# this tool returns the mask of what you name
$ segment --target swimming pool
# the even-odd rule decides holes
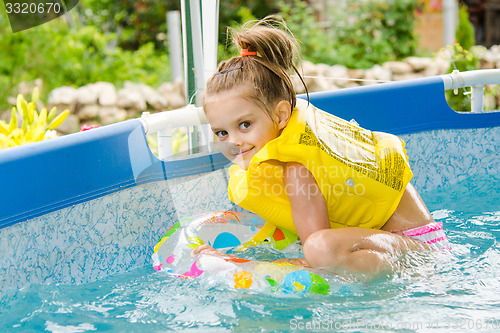
[[[188,330],[206,332],[243,331],[284,331],[312,327],[319,331],[376,332],[397,330],[408,332],[446,332],[456,329],[497,332],[500,324],[498,315],[500,286],[500,248],[498,242],[500,235],[500,203],[491,194],[499,191],[489,177],[472,177],[460,183],[425,193],[424,197],[435,218],[444,223],[454,248],[453,255],[439,255],[435,258],[409,254],[405,260],[412,268],[365,284],[353,279],[331,278],[332,295],[307,295],[303,296],[254,292],[230,289],[222,285],[206,284],[200,279],[183,280],[154,270],[148,265],[79,285],[63,284],[57,285],[35,284],[11,293],[2,299],[0,321],[2,331],[13,329],[40,330],[77,332],[92,331],[165,331]]]
[[[409,268],[400,273],[364,283],[355,279],[331,277],[332,294],[302,296],[229,290],[216,284],[204,285],[202,281],[177,279],[152,270],[150,257],[155,243],[176,220],[208,211],[235,209],[227,197],[226,161],[218,153],[202,153],[189,157],[159,161],[148,151],[141,122],[134,120],[0,153],[0,173],[5,176],[0,213],[0,253],[1,287],[0,320],[3,329],[87,331],[92,330],[128,331],[189,329],[203,331],[242,330],[287,331],[291,329],[342,329],[346,331],[379,331],[388,330],[425,331],[429,328],[480,330],[498,329],[499,290],[499,238],[500,117],[498,113],[457,115],[445,107],[442,79],[430,78],[315,95],[311,101],[320,108],[351,109],[343,118],[352,117],[365,127],[399,133],[407,143],[408,154],[415,176],[413,183],[419,190],[436,219],[443,221],[454,248],[452,255],[438,255],[434,258],[411,254],[405,258]]]

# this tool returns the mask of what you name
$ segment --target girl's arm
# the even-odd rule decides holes
[[[310,235],[317,231],[330,228],[326,203],[317,183],[312,174],[302,164],[294,162],[290,162],[285,165],[283,177],[286,191],[290,201],[292,210],[292,217],[300,239],[303,245]],[[200,253],[216,255],[228,255],[215,250],[206,243],[193,251],[193,255]],[[285,258],[274,261],[276,263],[288,263],[310,267],[306,259],[294,259]]]
[[[237,258],[233,255],[229,254],[216,250],[208,244],[203,244],[194,249],[191,254],[193,256],[201,253],[202,254],[212,255],[217,256]],[[298,265],[310,268],[311,267],[305,259],[301,258],[284,258],[273,261],[273,263],[287,263],[295,265]]]
[[[290,200],[292,212],[292,217],[300,239],[303,245],[308,237],[315,232],[324,229],[330,229],[328,214],[326,203],[324,198],[314,177],[306,167],[299,163],[294,162],[290,162],[285,165],[284,175],[283,178],[286,192]]]

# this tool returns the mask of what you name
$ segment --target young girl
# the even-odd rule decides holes
[[[291,259],[293,263],[315,268],[343,267],[350,270],[376,273],[389,267],[395,258],[406,251],[430,247],[426,244],[448,247],[441,224],[435,222],[416,190],[409,182],[412,176],[402,141],[393,135],[369,131],[317,109],[304,100],[297,100],[289,72],[294,69],[305,84],[293,63],[298,53],[295,41],[282,21],[268,18],[243,27],[239,32],[232,31],[234,41],[241,50],[241,55],[223,62],[208,82],[204,98],[204,110],[224,155],[236,164],[230,167],[229,195],[231,200],[245,209],[255,212],[271,224],[296,233],[303,245],[304,259]],[[214,251],[209,245],[203,245],[194,250],[193,254]],[[276,27],[277,21],[284,29]]]

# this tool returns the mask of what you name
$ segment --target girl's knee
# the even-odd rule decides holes
[[[330,229],[323,229],[315,232],[309,236],[303,245],[304,257],[311,267],[330,267],[340,265],[343,250],[339,242],[335,241],[336,236],[334,230]]]
[[[395,235],[390,233],[373,230],[357,228],[341,228],[339,229],[326,229],[318,231],[310,235],[304,243],[304,255],[307,262],[314,268],[327,267],[336,267],[340,266],[357,271],[378,271],[387,261],[389,257],[400,254],[408,249],[401,236]]]

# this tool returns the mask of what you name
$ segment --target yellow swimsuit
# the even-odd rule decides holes
[[[230,179],[228,189],[230,199],[238,205],[259,215],[267,221],[267,231],[272,231],[277,226],[297,234],[291,212],[291,207],[283,182],[283,162],[298,162],[307,168],[314,177],[327,204],[329,221],[332,228],[347,227],[357,227],[380,229],[394,212],[412,175],[402,140],[391,134],[370,131],[320,110],[302,100],[297,100],[297,106],[293,111],[289,122],[279,137],[267,143],[252,159],[247,171],[234,164],[230,168]]]

